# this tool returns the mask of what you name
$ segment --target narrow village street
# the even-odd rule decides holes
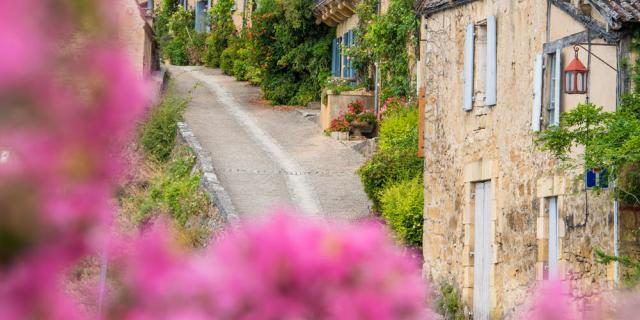
[[[369,216],[369,203],[355,170],[366,160],[358,152],[339,142],[323,135],[318,125],[308,120],[292,109],[278,109],[260,101],[260,89],[245,82],[239,82],[217,70],[203,67],[171,67],[170,72],[178,94],[190,96],[191,100],[184,115],[185,120],[203,147],[210,153],[215,171],[222,185],[226,189],[239,217],[250,217],[276,206],[286,205],[306,213],[351,220]]]

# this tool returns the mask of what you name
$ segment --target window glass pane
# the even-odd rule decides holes
[[[581,91],[580,92],[584,91],[583,82],[584,84],[584,75],[581,73],[577,73],[576,80],[577,91]]]
[[[575,88],[573,86],[573,80],[574,74],[571,72],[565,74],[565,87],[567,92],[573,92]]]

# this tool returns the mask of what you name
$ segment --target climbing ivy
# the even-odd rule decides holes
[[[250,60],[258,63],[262,73],[261,87],[266,99],[276,104],[302,104],[319,99],[321,86],[327,79],[330,67],[332,30],[324,24],[316,25],[312,9],[315,4],[314,0],[258,0],[257,10],[252,14],[252,25],[245,39],[250,40],[251,55]]]
[[[409,67],[409,49],[415,40],[415,32],[418,22],[413,7],[414,0],[390,0],[388,11],[384,14],[377,14],[378,0],[362,0],[355,9],[360,21],[355,31],[356,38],[355,45],[347,50],[358,73],[366,77],[365,81],[369,82],[370,71],[374,62],[379,64],[381,77],[380,82],[382,99],[393,96],[401,96],[408,97],[413,95]]]

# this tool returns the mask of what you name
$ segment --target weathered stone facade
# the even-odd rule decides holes
[[[517,309],[526,299],[537,282],[548,277],[550,269],[557,270],[558,277],[570,283],[573,296],[588,304],[598,293],[615,287],[613,267],[597,264],[592,253],[595,246],[611,253],[614,249],[614,204],[607,192],[585,191],[581,171],[561,170],[558,162],[535,146],[534,122],[538,121],[543,129],[552,121],[548,109],[550,101],[558,101],[563,112],[588,100],[613,111],[625,86],[622,73],[612,71],[608,65],[617,67],[625,54],[625,37],[617,33],[609,33],[606,19],[594,9],[587,14],[574,4],[563,1],[460,0],[456,1],[424,0],[417,7],[421,14],[419,81],[426,89],[424,146],[426,155],[425,182],[424,273],[434,284],[451,283],[460,290],[469,311],[474,310],[474,272],[480,272],[474,256],[489,253],[488,275],[489,313],[491,318],[513,318]],[[561,53],[562,68],[574,57],[573,44],[588,46],[592,55],[581,49],[578,58],[589,63],[590,74],[588,95],[572,95],[561,93],[559,100],[553,100],[550,70],[551,54]],[[486,98],[491,88],[486,82],[489,62],[487,23],[495,16],[496,53],[495,104],[486,105]],[[465,43],[470,27],[473,32],[473,78],[470,110],[463,110],[465,91]],[[543,60],[540,112],[540,119],[533,119],[537,59]],[[479,248],[477,232],[485,232],[489,247]],[[553,210],[557,215],[557,228],[550,230],[550,214]],[[557,263],[550,263],[550,245],[557,249]],[[479,214],[486,215],[482,231],[477,226]],[[479,203],[477,190],[485,190],[484,201]],[[589,306],[578,305],[583,311]]]
[[[146,8],[147,4],[136,0],[119,0],[113,7],[115,12],[118,28],[118,32],[117,37],[126,48],[126,52],[131,61],[132,66],[138,71],[141,76],[150,77],[151,73],[159,68],[157,52],[154,42],[153,33],[151,26],[151,17],[147,15]]]

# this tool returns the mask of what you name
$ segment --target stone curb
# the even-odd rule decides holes
[[[193,150],[196,155],[197,164],[200,168],[202,175],[201,183],[208,195],[210,199],[217,207],[226,223],[236,224],[240,221],[230,197],[220,182],[214,170],[212,159],[208,152],[204,150],[194,134],[186,123],[178,121],[177,125],[180,138],[184,142]]]

